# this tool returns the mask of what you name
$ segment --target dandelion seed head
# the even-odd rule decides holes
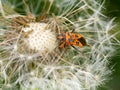
[[[29,33],[27,38],[25,38],[25,41],[28,47],[33,50],[38,51],[42,53],[50,52],[54,50],[57,44],[56,43],[56,36],[54,32],[52,30],[48,29],[47,28],[47,24],[43,23],[31,23],[30,22],[29,27],[23,27],[22,30],[26,33],[31,32]]]

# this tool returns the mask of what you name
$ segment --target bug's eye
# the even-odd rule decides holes
[[[59,39],[57,40],[65,41],[66,39],[66,38],[64,34],[59,34],[57,38]]]
[[[64,39],[66,38],[61,38],[62,41],[66,40]]]
[[[57,39],[63,41],[65,40],[65,37],[61,36],[58,36]]]

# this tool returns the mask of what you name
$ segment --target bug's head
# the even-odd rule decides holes
[[[65,41],[65,39],[66,39],[64,34],[59,34],[57,37],[57,39],[61,41]]]

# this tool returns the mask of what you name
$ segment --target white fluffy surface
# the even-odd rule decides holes
[[[25,38],[25,41],[28,47],[33,50],[38,51],[42,52],[40,53],[51,52],[56,46],[56,37],[54,32],[53,32],[49,29],[47,29],[47,24],[43,23],[31,23],[30,22],[29,27],[22,28],[25,33],[29,32],[28,33],[28,36],[26,40]]]

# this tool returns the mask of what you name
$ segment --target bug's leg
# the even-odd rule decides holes
[[[65,42],[63,42],[59,44],[59,48],[64,48],[65,46]]]
[[[82,52],[72,45],[71,45],[74,49],[80,53],[83,57],[87,58],[83,52]]]
[[[72,33],[75,32],[75,28],[74,30],[73,28]]]
[[[75,47],[75,46],[71,45],[75,50],[81,53],[83,53],[79,50]]]

